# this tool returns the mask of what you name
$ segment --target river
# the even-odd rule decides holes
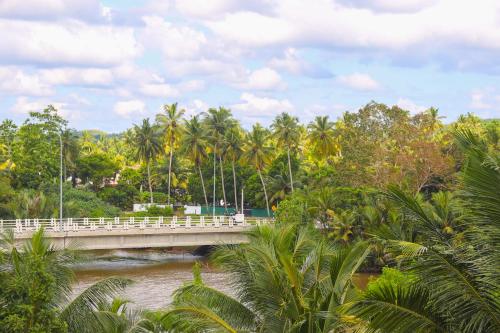
[[[136,282],[127,288],[123,297],[133,302],[133,307],[140,308],[156,309],[165,307],[172,301],[172,293],[185,282],[192,280],[192,266],[197,261],[202,262],[202,277],[205,283],[220,290],[231,294],[232,290],[229,285],[226,274],[210,266],[205,258],[194,256],[188,253],[179,251],[171,252],[156,250],[120,250],[116,251],[109,251],[93,252],[89,255],[92,259],[75,267],[76,281],[73,288],[75,295],[100,279],[112,276],[119,276],[131,279]],[[368,281],[370,274],[357,274],[356,283],[360,288],[364,288]]]

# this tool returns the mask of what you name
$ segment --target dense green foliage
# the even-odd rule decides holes
[[[483,121],[469,114],[448,125],[441,123],[436,108],[414,115],[401,109],[371,102],[356,113],[346,113],[337,123],[320,116],[306,127],[289,115],[279,115],[268,129],[256,123],[249,132],[242,129],[226,108],[211,109],[204,115],[181,122],[178,109],[169,105],[156,123],[145,122],[118,136],[64,133],[65,215],[112,216],[129,209],[134,201],[165,203],[209,202],[223,198],[225,206],[253,206],[275,210],[276,225],[258,227],[248,233],[249,244],[218,247],[211,260],[227,275],[235,294],[228,295],[204,283],[196,266],[193,280],[175,292],[173,304],[159,311],[132,311],[125,299],[108,298],[129,283],[119,279],[99,282],[69,303],[72,252],[56,250],[44,240],[41,230],[19,251],[14,248],[12,236],[6,236],[0,258],[0,331],[13,332],[386,332],[494,332],[500,330],[500,178],[499,121]],[[57,216],[57,192],[58,163],[57,132],[66,125],[51,107],[41,113],[35,113],[19,128],[7,121],[1,124],[0,217],[32,217]],[[382,271],[382,275],[360,291],[354,283],[356,272],[363,270]],[[140,215],[157,216],[174,214],[171,208],[151,207]],[[45,164],[37,167],[27,155],[37,153]]]
[[[435,108],[413,115],[402,109],[372,102],[356,112],[346,112],[337,122],[321,115],[309,124],[301,124],[298,119],[285,113],[277,115],[268,129],[256,123],[250,131],[245,131],[227,108],[215,108],[189,119],[182,119],[184,112],[174,104],[165,106],[154,122],[146,119],[123,133],[111,134],[93,130],[78,132],[67,128],[67,123],[51,105],[41,112],[33,112],[19,127],[7,119],[0,124],[0,217],[16,217],[15,207],[45,201],[47,208],[38,210],[39,217],[58,215],[58,208],[52,206],[53,197],[44,192],[45,199],[38,194],[46,188],[59,183],[59,134],[63,150],[63,179],[78,190],[87,189],[97,194],[100,199],[124,211],[131,210],[133,202],[147,202],[183,204],[196,203],[206,205],[223,203],[225,207],[265,208],[270,210],[292,194],[304,198],[332,196],[338,201],[338,196],[352,195],[349,199],[357,204],[372,192],[383,191],[391,184],[400,184],[406,191],[423,194],[426,198],[435,192],[455,189],[458,180],[457,176],[464,163],[464,156],[452,138],[452,131],[466,128],[483,140],[487,150],[499,150],[500,124],[497,120],[483,121],[469,114],[448,125],[443,124]],[[350,204],[346,202],[324,202],[308,203],[308,209],[326,204],[345,209]],[[323,214],[319,219],[323,222],[334,218]],[[99,205],[88,211],[104,210]],[[68,217],[72,210],[63,213]]]

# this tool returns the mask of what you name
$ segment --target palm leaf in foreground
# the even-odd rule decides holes
[[[446,332],[444,320],[437,315],[431,305],[429,294],[426,290],[419,287],[413,286],[406,288],[392,284],[387,283],[378,285],[366,292],[360,300],[345,305],[343,309],[347,309],[349,314],[354,315],[366,321],[372,328],[377,329],[383,332]]]
[[[94,315],[99,306],[103,304],[115,296],[121,293],[132,281],[128,279],[117,277],[109,277],[98,282],[89,287],[80,294],[72,301],[63,307],[61,313],[61,317],[68,325],[69,332],[96,332],[98,323],[96,321]]]

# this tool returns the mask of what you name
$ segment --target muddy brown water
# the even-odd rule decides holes
[[[92,260],[75,268],[76,280],[73,290],[75,295],[94,283],[106,277],[117,276],[126,277],[136,282],[127,288],[123,297],[133,302],[133,306],[139,308],[157,309],[166,307],[172,301],[172,293],[184,283],[192,279],[192,265],[199,260],[202,264],[201,274],[205,283],[222,291],[233,294],[226,274],[210,266],[205,258],[194,256],[188,253],[178,251],[174,252],[139,250],[120,250],[118,251],[96,252],[90,254]],[[375,274],[362,273],[356,275],[355,282],[360,288],[365,288],[371,276]]]

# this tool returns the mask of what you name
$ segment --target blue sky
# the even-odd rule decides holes
[[[500,2],[495,0],[458,1],[454,0],[309,0],[266,0],[246,1],[224,0],[111,1],[81,0],[0,0],[0,119],[11,118],[20,123],[31,110],[39,110],[49,103],[55,105],[70,122],[70,126],[78,129],[91,128],[117,132],[159,112],[163,104],[177,102],[191,115],[221,105],[230,108],[246,128],[257,121],[268,125],[277,113],[285,111],[296,115],[305,123],[317,116],[326,114],[335,119],[345,111],[353,111],[372,100],[402,107],[414,113],[435,105],[450,122],[462,113],[471,112],[485,118],[500,117]]]

